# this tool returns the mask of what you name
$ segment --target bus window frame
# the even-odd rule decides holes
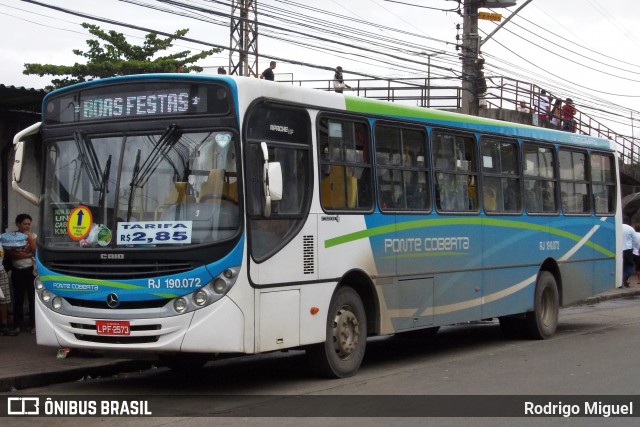
[[[591,162],[590,161],[590,149],[582,148],[564,145],[557,145],[557,151],[558,186],[560,206],[558,206],[565,216],[588,216],[593,215],[594,211],[592,200],[592,193],[590,173]],[[587,187],[586,199],[589,204],[587,212],[574,212],[565,210],[563,206],[562,191],[562,183],[585,184]],[[561,159],[560,152],[564,152],[563,151],[571,153],[573,158],[573,153],[580,153],[584,155],[585,162],[584,169],[584,180],[568,179],[563,179],[561,175]],[[572,160],[572,171],[574,164]]]
[[[559,216],[562,212],[559,191],[560,193],[558,157],[558,146],[554,144],[545,141],[528,139],[523,139],[520,143],[520,150],[522,174],[523,196],[523,211],[532,216]],[[531,211],[527,209],[526,202],[526,188],[525,181],[535,179],[537,181],[551,182],[555,183],[553,195],[554,204],[556,209],[552,211]],[[539,175],[525,175],[525,145],[537,148],[549,149],[553,156],[553,178],[544,178]]]
[[[479,215],[481,211],[481,198],[478,190],[480,182],[479,181],[481,173],[479,169],[478,161],[479,157],[479,147],[477,134],[472,132],[466,132],[457,128],[432,127],[428,132],[429,142],[429,149],[431,166],[430,168],[432,176],[432,192],[433,198],[432,202],[435,207],[435,212],[440,214],[455,215],[463,215],[468,216],[475,215]],[[437,173],[443,173],[453,175],[463,175],[475,177],[475,209],[471,210],[460,210],[460,211],[440,209],[437,202],[437,192],[436,188],[437,182]],[[436,167],[436,161],[434,145],[434,133],[443,133],[458,137],[471,138],[474,145],[473,150],[475,161],[475,170],[466,171],[459,171],[456,169],[444,169]]]
[[[427,128],[418,124],[398,121],[384,120],[376,120],[372,128],[373,142],[373,152],[374,158],[373,164],[374,172],[373,176],[375,180],[374,184],[376,200],[376,205],[382,214],[420,214],[431,213],[433,210],[433,196],[432,185],[433,177],[430,159],[431,155],[429,139],[429,133]],[[399,171],[403,173],[407,171],[426,174],[426,181],[425,185],[426,191],[426,204],[425,208],[412,209],[407,207],[403,208],[383,208],[381,201],[380,187],[378,171],[380,166],[388,166],[383,168],[389,170]],[[418,166],[416,157],[416,163],[414,166],[398,165],[389,164],[385,165],[378,163],[378,143],[376,133],[377,127],[386,127],[397,128],[402,132],[403,130],[416,131],[422,133],[424,137],[423,142],[424,156],[423,166]],[[409,205],[405,193],[405,205]]]
[[[503,216],[507,215],[518,216],[522,216],[524,209],[524,192],[522,158],[522,146],[520,142],[517,138],[503,135],[497,136],[489,134],[481,134],[478,143],[479,156],[478,159],[478,172],[481,176],[481,190],[483,211],[487,215],[498,215]],[[504,179],[516,180],[519,193],[516,201],[519,205],[518,210],[487,210],[484,202],[486,178],[498,179],[501,184]],[[514,175],[509,175],[503,172],[485,172],[483,152],[483,144],[486,142],[492,142],[505,143],[515,147],[515,162]],[[504,203],[504,193],[502,193]]]
[[[372,152],[374,148],[372,137],[373,133],[371,123],[373,118],[352,114],[345,114],[325,111],[321,111],[317,114],[316,121],[316,150],[318,171],[317,176],[317,180],[319,191],[319,195],[318,199],[322,210],[326,213],[355,214],[361,215],[373,213],[375,208],[375,189],[373,156]],[[366,157],[367,163],[361,163],[346,161],[333,161],[330,159],[325,159],[321,142],[320,134],[322,130],[320,124],[323,119],[329,120],[333,119],[344,122],[348,121],[356,123],[364,124],[366,132],[367,142],[367,152]],[[331,172],[325,173],[331,166],[362,168],[364,173],[369,173],[369,203],[367,207],[351,207],[332,208],[325,205],[322,188],[323,184],[323,178],[329,176]]]
[[[589,150],[589,176],[591,184],[590,190],[591,194],[592,211],[594,215],[598,217],[611,216],[615,216],[617,209],[617,205],[618,183],[615,177],[616,175],[616,169],[615,165],[616,159],[614,153],[600,150]],[[613,193],[616,198],[613,201],[614,208],[612,212],[601,213],[596,210],[595,195],[593,188],[595,184],[605,186],[609,186],[613,187]],[[608,158],[612,163],[612,169],[613,181],[610,182],[606,181],[594,181],[592,172],[593,164],[593,156],[595,155],[602,156]]]
[[[314,184],[313,179],[314,170],[313,147],[313,125],[309,109],[299,105],[260,98],[254,101],[247,109],[242,131],[243,146],[245,190],[246,195],[245,212],[247,216],[247,225],[248,251],[253,261],[257,264],[263,263],[278,253],[300,233],[309,215],[313,199]],[[297,150],[306,150],[308,159],[306,163],[309,188],[304,193],[299,213],[284,213],[272,212],[269,217],[265,217],[263,211],[264,196],[262,182],[262,168],[251,169],[255,160],[261,164],[263,160],[260,142],[265,142],[269,149],[274,148]],[[280,141],[272,138],[254,137],[248,138],[252,115],[259,107],[295,111],[304,113],[308,120],[306,128],[307,135],[305,143],[300,142]],[[290,222],[286,229],[275,245],[258,257],[256,257],[253,245],[256,231],[255,227],[271,224],[281,224],[286,221]],[[255,207],[250,206],[254,201],[254,191],[258,191],[258,196],[261,206],[255,214]],[[257,190],[252,187],[253,182],[259,183]],[[250,147],[256,147],[255,153]]]

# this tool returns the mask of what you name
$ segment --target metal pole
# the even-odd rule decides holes
[[[427,87],[427,107],[430,107],[430,84],[431,78],[430,80],[431,70],[431,55],[428,55],[428,68]]]
[[[479,109],[478,94],[476,88],[476,83],[479,77],[478,60],[479,35],[478,34],[478,0],[465,0],[463,8],[463,38],[461,58],[462,60],[462,81],[461,104],[461,110],[463,114],[478,115]]]

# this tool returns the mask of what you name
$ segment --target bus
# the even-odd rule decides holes
[[[621,212],[617,154],[609,140],[520,124],[386,102],[248,78],[225,76],[156,74],[96,80],[53,91],[43,100],[42,121],[16,134],[12,188],[40,207],[36,263],[37,343],[46,346],[150,353],[163,358],[170,367],[202,366],[213,357],[304,349],[312,368],[325,377],[339,378],[354,375],[361,365],[368,337],[408,333],[427,338],[442,326],[495,318],[507,337],[550,338],[556,331],[560,309],[620,284]],[[40,193],[30,192],[21,185],[24,164],[42,170]],[[25,145],[34,143],[37,161],[25,158]]]

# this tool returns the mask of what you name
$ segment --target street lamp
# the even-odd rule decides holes
[[[426,107],[430,107],[430,92],[431,70],[431,58],[446,52],[442,51],[430,53],[422,51],[417,54],[420,56],[426,56],[427,58],[428,76],[427,74],[426,101]],[[425,105],[421,105],[424,107]]]

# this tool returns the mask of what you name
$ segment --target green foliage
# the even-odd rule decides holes
[[[26,75],[37,75],[41,77],[46,75],[61,76],[51,80],[51,85],[45,88],[49,90],[55,89],[81,82],[102,78],[135,74],[202,71],[202,67],[192,65],[198,61],[220,51],[220,49],[211,49],[194,55],[189,51],[183,51],[160,57],[158,53],[172,47],[173,41],[187,34],[187,29],[178,30],[171,36],[163,39],[154,33],[146,34],[143,46],[130,45],[123,34],[113,31],[106,32],[99,27],[88,23],[83,23],[82,26],[98,39],[87,39],[88,50],[84,51],[76,49],[72,50],[74,54],[85,58],[86,64],[76,63],[70,66],[60,65],[27,63],[23,72]]]

